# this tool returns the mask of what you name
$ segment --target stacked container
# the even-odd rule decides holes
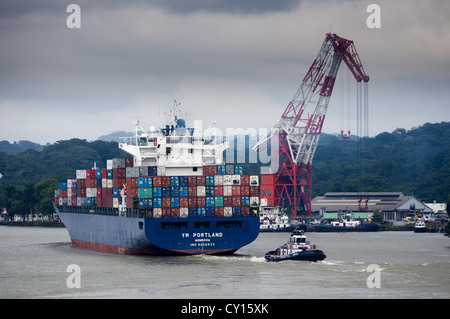
[[[76,170],[76,179],[71,179],[59,184],[59,189],[55,193],[55,205],[62,206],[71,206],[113,208],[118,208],[121,201],[121,193],[126,193],[126,206],[130,209],[137,209],[145,211],[146,215],[159,218],[213,217],[254,216],[258,213],[259,201],[259,176],[243,175],[243,166],[225,165],[203,165],[203,176],[165,176],[165,169],[154,166],[134,167],[132,158],[118,158],[107,161],[107,169]]]

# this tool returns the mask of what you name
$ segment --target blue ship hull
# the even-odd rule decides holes
[[[156,218],[141,216],[124,216],[101,214],[95,212],[65,212],[58,206],[54,207],[69,233],[73,246],[77,248],[92,250],[111,253],[151,255],[186,254],[231,254],[240,248],[253,242],[259,234],[259,216],[168,218]]]

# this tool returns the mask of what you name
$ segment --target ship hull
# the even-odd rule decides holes
[[[178,218],[155,218],[142,216],[132,217],[106,215],[98,214],[94,211],[81,213],[67,212],[55,206],[56,211],[69,233],[73,247],[76,248],[109,253],[139,255],[166,255],[195,254],[232,254],[240,248],[249,244],[256,239],[259,233],[259,217],[255,216]]]

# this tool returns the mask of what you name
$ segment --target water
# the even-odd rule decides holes
[[[71,247],[69,236],[65,228],[23,227],[0,226],[0,298],[217,298],[272,298],[450,298],[450,239],[440,234],[417,234],[410,232],[346,233],[308,233],[309,240],[325,252],[327,259],[318,263],[289,261],[280,263],[267,263],[263,257],[265,252],[286,241],[289,233],[261,233],[255,242],[239,250],[235,256],[152,257],[112,255],[75,249]],[[68,276],[67,265],[79,264],[81,272],[81,288],[68,288],[66,282]],[[379,279],[380,288],[367,288],[367,279],[372,273],[367,271],[367,266],[375,264],[381,268]]]

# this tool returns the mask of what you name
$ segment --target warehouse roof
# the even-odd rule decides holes
[[[417,210],[426,212],[430,210],[426,205],[412,196],[406,196],[400,192],[371,192],[367,193],[347,192],[332,192],[316,197],[312,200],[312,205],[311,210],[314,212],[322,211],[326,212],[351,211],[360,211],[360,205],[365,208],[365,201],[366,195],[369,199],[367,203],[367,210],[372,212],[377,209],[381,209],[383,211],[404,211]],[[362,198],[361,204],[359,204],[358,200],[361,196]]]

